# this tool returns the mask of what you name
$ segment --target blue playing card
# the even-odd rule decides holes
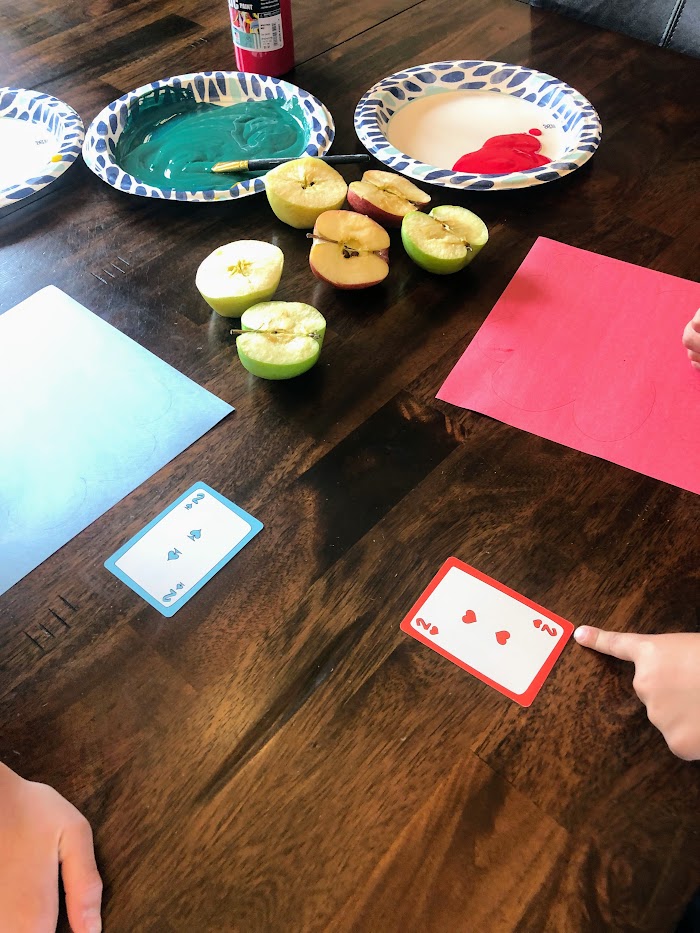
[[[107,568],[165,616],[170,617],[263,528],[262,523],[204,483],[196,483],[105,562]]]

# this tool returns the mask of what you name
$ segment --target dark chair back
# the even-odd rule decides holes
[[[562,13],[613,31],[621,32],[663,47],[668,47],[684,53],[700,57],[700,0],[529,0],[532,6]]]

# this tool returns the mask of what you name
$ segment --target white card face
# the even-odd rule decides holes
[[[573,625],[452,557],[444,566],[403,622],[401,628],[524,706],[531,703],[573,630]]]
[[[111,557],[104,565],[164,615],[170,616],[201,587],[263,527],[261,523],[205,484],[199,483],[192,487]]]

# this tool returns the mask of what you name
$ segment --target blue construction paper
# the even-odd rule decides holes
[[[217,398],[66,295],[51,285],[0,315],[0,595],[208,431],[234,408]]]

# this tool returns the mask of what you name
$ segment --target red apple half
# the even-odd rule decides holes
[[[389,235],[381,226],[367,216],[352,211],[332,210],[323,213],[317,219],[311,236],[313,240],[309,259],[312,272],[321,280],[342,289],[356,289],[378,284],[387,276],[389,268],[388,261]]]
[[[356,211],[366,215],[386,226],[399,227],[404,216],[410,212],[424,208],[430,203],[431,197],[403,176],[388,172],[371,170],[364,173],[361,181],[351,183],[348,189],[347,198],[349,205]]]

